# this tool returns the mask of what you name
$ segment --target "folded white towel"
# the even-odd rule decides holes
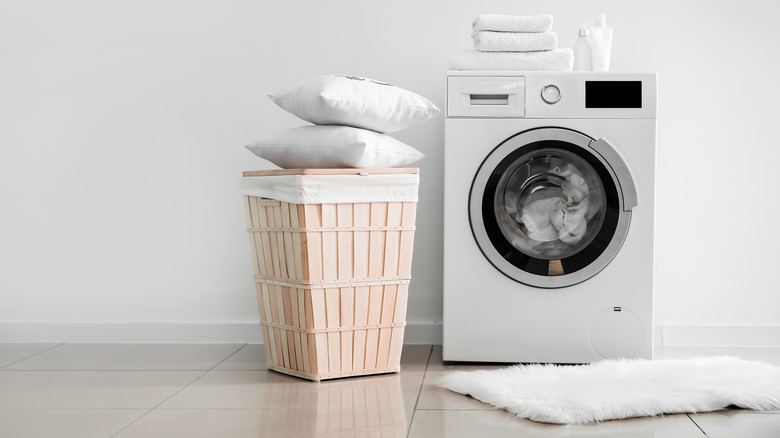
[[[553,19],[552,15],[546,14],[531,16],[518,16],[485,14],[481,14],[474,19],[473,24],[473,31],[477,32],[485,30],[491,31],[514,32],[548,32],[552,29]]]
[[[527,52],[553,50],[557,48],[557,34],[550,32],[534,33],[501,32],[487,31],[480,31],[473,36],[474,48],[480,51],[487,52]]]
[[[541,71],[572,71],[574,57],[571,49],[565,48],[550,51],[534,52],[482,52],[471,49],[460,49],[452,52],[449,66],[450,70],[485,70],[489,71],[500,70]]]

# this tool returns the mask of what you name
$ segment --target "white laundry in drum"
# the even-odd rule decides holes
[[[565,179],[563,187],[554,187],[538,188],[523,198],[523,194],[519,193],[520,199],[517,204],[520,211],[515,217],[518,222],[525,227],[529,238],[539,242],[549,242],[558,240],[569,245],[575,245],[581,241],[587,232],[587,222],[598,212],[598,198],[591,207],[590,196],[590,189],[584,177],[573,166],[569,165],[563,171],[558,167],[552,169],[552,173]]]
[[[603,219],[603,188],[596,178],[593,169],[588,164],[565,153],[550,155],[546,150],[521,160],[515,171],[501,184],[503,201],[496,204],[497,209],[505,208],[505,213],[497,211],[500,227],[514,247],[530,255],[555,258],[562,258],[576,253],[591,241],[600,227]]]

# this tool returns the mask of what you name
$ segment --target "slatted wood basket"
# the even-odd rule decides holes
[[[244,196],[263,339],[269,369],[316,381],[326,379],[400,371],[400,359],[403,340],[413,247],[416,202],[382,202],[319,204],[297,204],[252,196]],[[281,171],[246,172],[250,176],[274,175]],[[418,169],[384,169],[393,172],[417,173]]]

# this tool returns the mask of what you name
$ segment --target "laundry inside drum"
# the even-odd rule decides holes
[[[522,155],[509,166],[499,181],[494,200],[495,213],[499,227],[504,236],[515,248],[532,257],[548,260],[561,259],[571,256],[588,246],[598,233],[603,223],[606,209],[606,202],[603,184],[594,168],[578,155],[562,149],[544,148]]]

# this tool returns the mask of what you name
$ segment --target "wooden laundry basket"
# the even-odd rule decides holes
[[[316,381],[350,376],[399,372],[412,259],[416,202],[379,202],[324,204],[296,204],[253,196],[244,196],[263,339],[269,369]],[[257,177],[294,174],[315,175],[371,173],[418,173],[419,169],[297,169],[288,170],[243,172],[245,177]]]

